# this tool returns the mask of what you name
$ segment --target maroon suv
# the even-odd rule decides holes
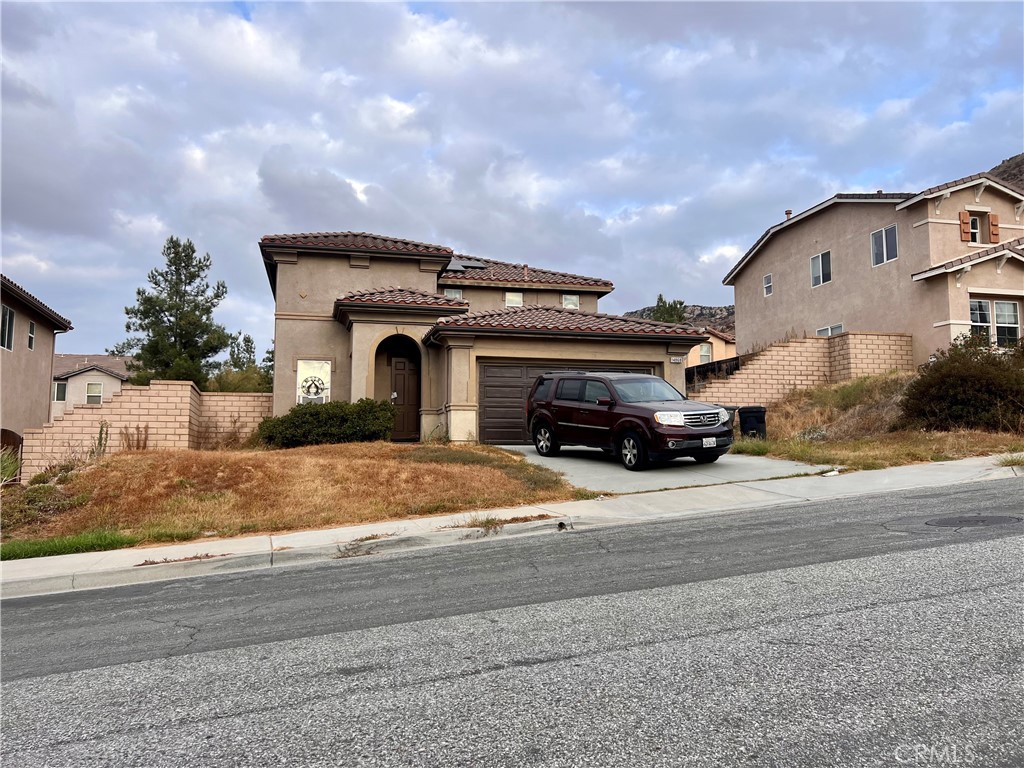
[[[562,445],[580,445],[596,447],[617,455],[626,469],[641,470],[651,461],[690,456],[700,463],[711,463],[727,452],[733,441],[731,415],[722,407],[688,399],[662,378],[644,374],[564,371],[542,374],[534,383],[527,401],[527,423],[537,451],[542,456],[557,455]]]

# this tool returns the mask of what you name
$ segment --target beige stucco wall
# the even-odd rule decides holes
[[[51,408],[51,420],[63,414],[71,406],[87,404],[88,384],[98,383],[102,385],[102,397],[105,401],[121,390],[122,381],[118,378],[97,370],[91,370],[65,379],[67,385],[66,398],[65,402],[53,401]],[[51,397],[53,388],[51,384]]]
[[[55,338],[53,327],[37,313],[12,296],[4,293],[3,304],[13,310],[15,314],[12,351],[0,348],[0,381],[2,385],[2,395],[0,399],[0,427],[23,435],[26,429],[42,426],[49,420],[51,393],[51,384]],[[36,322],[35,344],[34,349],[28,349],[28,334],[29,322]]]
[[[925,240],[922,244],[929,255],[929,265],[939,264],[990,247],[993,243],[986,242],[975,244],[961,241],[959,215],[962,210],[998,215],[1000,224],[999,242],[1015,239],[1024,235],[1024,223],[1014,210],[1017,201],[994,187],[988,186],[978,195],[979,186],[953,191],[948,199],[936,198],[916,203],[904,212],[913,230],[921,233]]]
[[[974,205],[975,193],[970,190],[954,194],[940,206],[941,221],[927,221],[935,216],[933,203],[920,203],[898,212],[893,204],[849,203],[834,205],[816,216],[778,232],[740,274],[735,283],[737,349],[744,354],[783,339],[814,335],[817,329],[840,324],[845,332],[893,332],[913,335],[914,361],[922,364],[936,348],[949,344],[948,320],[969,316],[965,302],[953,283],[942,278],[914,282],[911,275],[939,262],[971,252],[959,238],[959,211]],[[877,267],[871,264],[870,233],[896,223],[900,257]],[[1001,240],[1020,236],[1011,199],[1001,193],[984,192],[981,202],[1000,214]],[[826,250],[831,252],[832,282],[811,287],[810,258]],[[985,280],[1000,290],[1021,289],[1019,272],[1011,267],[998,276],[986,275]],[[763,275],[772,273],[773,295],[763,296]]]
[[[690,343],[660,341],[642,342],[617,342],[613,340],[522,338],[480,336],[473,338],[454,336],[443,340],[443,346],[429,348],[434,368],[444,368],[446,380],[445,385],[443,423],[452,441],[464,442],[476,440],[479,434],[478,412],[479,400],[479,369],[481,363],[511,362],[522,363],[557,361],[562,365],[571,365],[575,359],[588,365],[631,366],[650,365],[657,375],[661,375],[685,393],[685,366],[681,363],[671,363],[673,358],[684,359]]]
[[[710,334],[706,334],[710,337],[706,343],[712,345],[712,359],[708,362],[714,362],[730,358],[736,356],[736,346],[735,342],[728,342]],[[698,344],[691,349],[687,355],[685,365],[689,367],[700,365],[701,361],[700,345]]]
[[[445,287],[463,289],[463,299],[470,303],[470,312],[492,311],[505,308],[505,291],[517,291],[523,293],[523,306],[532,306],[536,305],[561,307],[563,294],[573,294],[579,297],[581,311],[597,312],[599,295],[592,293],[586,293],[573,287],[560,288],[556,290],[503,287],[481,286],[447,283],[440,281],[437,292],[443,293]]]

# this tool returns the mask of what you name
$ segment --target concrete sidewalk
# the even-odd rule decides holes
[[[575,530],[596,526],[635,523],[911,489],[1017,477],[1021,479],[1021,495],[1024,499],[1024,467],[998,467],[996,456],[827,476],[817,475],[737,482],[540,505],[266,536],[198,540],[182,544],[9,561],[0,564],[0,597],[6,598],[230,572],[434,546],[461,544],[484,538],[483,530],[464,527],[475,517],[503,519],[547,515],[549,519],[508,525],[491,536],[557,534],[560,521]],[[802,465],[805,472],[816,468]]]

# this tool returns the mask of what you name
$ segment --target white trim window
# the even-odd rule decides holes
[[[505,307],[519,307],[523,306],[523,292],[507,291],[505,293]]]
[[[58,382],[54,382],[53,395],[53,402],[66,402],[67,390],[67,381],[60,381]]]
[[[4,304],[2,307],[2,323],[0,323],[0,347],[7,350],[13,350],[13,343],[15,319],[15,312]]]
[[[897,231],[897,225],[893,224],[883,229],[877,230],[871,233],[871,246],[872,266],[879,266],[890,261],[895,260],[898,256]]]
[[[102,404],[102,391],[103,387],[102,383],[93,382],[86,385],[86,403],[90,405],[98,405]]]
[[[830,251],[825,251],[810,258],[811,283],[812,287],[814,287],[831,282],[832,278],[831,261],[831,256]]]
[[[971,216],[969,220],[970,234],[970,242],[978,244],[982,243],[981,224],[981,216]]]
[[[578,294],[562,294],[561,300],[563,308],[576,310],[580,309],[580,298]]]
[[[772,275],[773,274],[769,273],[763,276],[763,293],[764,297],[770,297],[773,293],[773,286]]]
[[[839,324],[816,329],[816,336],[823,337],[828,337],[837,335],[843,333],[843,325]]]
[[[711,343],[702,343],[699,348],[699,364],[706,364],[712,362],[713,358],[713,348]]]
[[[1013,347],[1020,341],[1020,308],[1018,302],[997,300],[993,301],[972,299],[970,303],[970,313],[971,335],[995,340],[995,345],[1001,347]],[[992,310],[994,304],[994,314]]]
[[[444,296],[450,299],[463,300],[463,289],[459,288],[444,288]]]
[[[36,326],[35,322],[31,321],[29,323],[27,345],[29,350],[35,350],[36,330]]]

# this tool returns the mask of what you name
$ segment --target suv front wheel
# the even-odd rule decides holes
[[[543,457],[555,456],[559,454],[560,450],[560,446],[551,429],[546,423],[541,422],[536,425],[533,432],[533,441],[537,453]]]
[[[618,456],[622,464],[627,470],[636,471],[644,469],[647,463],[647,452],[642,439],[636,432],[627,431],[618,439],[617,450]]]

